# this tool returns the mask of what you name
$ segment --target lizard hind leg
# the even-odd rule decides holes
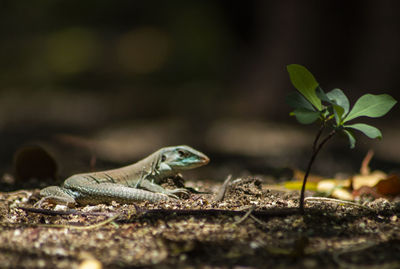
[[[114,201],[121,203],[133,203],[137,201],[144,201],[157,202],[163,200],[168,200],[168,196],[163,194],[155,193],[149,191],[138,189],[115,183],[96,183],[84,177],[76,176],[68,179],[64,182],[64,186],[69,192],[75,196],[75,200],[80,204],[92,204],[107,203]]]
[[[44,188],[40,192],[41,197],[42,195],[42,199],[37,202],[34,206],[40,208],[44,202],[48,202],[58,204],[64,204],[68,206],[68,207],[72,207],[76,205],[76,202],[74,198],[67,193],[66,192],[64,188],[56,186],[52,186]]]

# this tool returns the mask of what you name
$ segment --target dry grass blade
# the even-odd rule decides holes
[[[239,219],[238,221],[234,222],[234,224],[239,224],[241,223],[249,217],[251,213],[255,210],[256,207],[254,205],[252,206],[251,206],[244,216]]]
[[[229,185],[232,179],[232,175],[228,175],[228,176],[225,180],[218,193],[215,199],[215,201],[222,202],[224,200],[226,192],[227,192]]]
[[[72,209],[73,210],[60,211],[62,210],[50,210],[46,209],[34,208],[18,207],[18,209],[24,210],[25,212],[36,213],[46,215],[50,215],[54,216],[61,215],[71,215],[90,216],[104,216],[111,217],[115,215],[112,212],[111,214],[100,212],[84,212]]]
[[[52,228],[64,228],[82,230],[86,230],[95,229],[105,225],[112,222],[121,215],[119,214],[117,214],[101,222],[87,226],[76,226],[72,225],[54,224],[38,224],[38,226]]]
[[[332,198],[322,197],[308,197],[303,201],[308,202],[319,202],[321,201],[338,203],[343,204],[354,206],[365,209],[371,211],[373,211],[374,210],[364,205],[349,201],[341,200]]]

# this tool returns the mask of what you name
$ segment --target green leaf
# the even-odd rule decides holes
[[[343,130],[343,131],[347,136],[349,138],[350,148],[354,148],[355,146],[356,139],[355,138],[353,134],[350,130]]]
[[[287,70],[289,74],[291,81],[293,85],[312,105],[319,110],[323,110],[322,109],[321,101],[316,94],[316,89],[319,85],[312,74],[304,67],[300,65],[296,64],[291,64],[287,66]]]
[[[337,105],[343,108],[344,112],[344,116],[345,115],[349,112],[350,104],[348,99],[344,93],[343,92],[343,91],[337,88],[334,89],[326,94],[328,98],[332,101]]]
[[[361,123],[357,123],[357,124],[348,125],[344,125],[345,128],[350,128],[355,129],[362,132],[367,136],[370,138],[374,139],[376,138],[381,139],[382,137],[382,135],[379,129],[370,125]]]
[[[336,124],[338,126],[340,126],[342,121],[343,116],[345,113],[345,112],[344,108],[338,105],[333,104],[332,106],[333,108]]]
[[[316,111],[315,110],[311,103],[304,98],[301,94],[295,91],[293,91],[287,96],[286,101],[290,106],[296,109],[301,108],[307,109],[312,111]]]
[[[358,117],[364,116],[376,118],[376,117],[380,117],[386,114],[397,102],[394,98],[389,95],[385,94],[377,95],[370,94],[366,94],[359,98],[352,109],[343,122],[346,122]]]
[[[316,90],[316,94],[318,98],[325,102],[331,103],[331,101],[321,87],[318,86]]]
[[[348,113],[349,109],[349,102],[347,98],[344,94],[340,89],[334,89],[326,94],[320,87],[317,87],[316,93],[317,95],[321,100],[322,101],[326,102],[332,106],[332,108],[329,108],[328,111],[333,114],[334,114],[336,123],[338,127],[339,126],[342,125],[342,120],[344,116]]]
[[[307,109],[301,108],[295,110],[290,114],[293,115],[294,115],[299,122],[303,124],[310,124],[314,122],[319,118],[320,114],[320,112],[316,111],[312,111]]]

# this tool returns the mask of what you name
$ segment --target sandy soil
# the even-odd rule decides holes
[[[208,193],[194,193],[180,200],[157,204],[142,202],[132,205],[116,204],[79,207],[72,209],[46,204],[41,213],[28,212],[19,207],[31,208],[39,198],[37,190],[28,190],[15,193],[0,193],[0,267],[5,268],[102,268],[152,267],[163,268],[188,268],[192,267],[221,268],[235,267],[308,268],[400,268],[400,202],[381,199],[359,205],[334,201],[316,200],[307,201],[305,214],[301,215],[295,209],[298,202],[298,191],[273,190],[259,178],[235,178],[226,189],[226,193],[221,201],[222,184],[213,182],[185,182],[196,190]],[[50,210],[69,214],[46,215]]]

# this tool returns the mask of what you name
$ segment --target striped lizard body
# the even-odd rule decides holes
[[[208,163],[209,159],[206,155],[188,146],[174,146],[160,149],[147,157],[136,163],[117,169],[91,173],[86,173],[74,175],[66,179],[62,187],[52,186],[42,189],[40,193],[43,197],[39,202],[39,206],[45,201],[65,204],[69,206],[90,204],[108,203],[112,201],[116,201],[120,203],[132,203],[136,201],[144,201],[157,202],[162,200],[177,199],[176,193],[187,193],[187,189],[179,188],[171,190],[165,189],[159,185],[164,179],[175,175],[182,171],[199,167]]]

